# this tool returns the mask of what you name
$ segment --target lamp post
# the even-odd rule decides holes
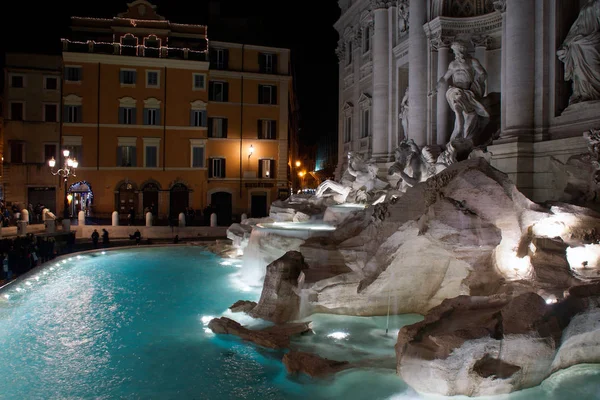
[[[299,161],[296,161],[294,165],[295,165],[295,167],[294,171],[298,171],[298,167],[299,169],[301,165],[301,161],[297,160]],[[296,181],[300,187],[300,183],[297,179]],[[299,174],[298,172],[298,176],[300,176]],[[294,178],[293,180],[295,180]]]
[[[60,176],[63,180],[64,184],[64,210],[63,215],[64,219],[69,219],[69,211],[68,186],[67,188],[69,176],[76,176],[75,171],[78,166],[78,161],[74,158],[69,158],[70,151],[66,149],[62,151],[63,157],[63,167],[54,172],[54,168],[56,165],[56,161],[53,156],[48,162],[52,174]]]

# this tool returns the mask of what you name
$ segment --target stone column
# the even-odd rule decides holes
[[[409,109],[408,139],[413,139],[418,146],[423,146],[427,144],[427,97],[428,45],[426,36],[423,26],[426,22],[427,1],[422,0],[410,0],[409,23]]]
[[[388,148],[388,120],[390,111],[388,102],[389,96],[389,60],[390,56],[389,45],[389,25],[387,8],[390,6],[391,1],[373,0],[371,1],[374,16],[373,55],[373,83],[372,106],[372,142],[373,158],[378,161],[386,161],[389,153]]]
[[[439,90],[437,94],[437,114],[436,123],[437,137],[436,144],[443,146],[447,144],[450,138],[449,125],[449,121],[450,109],[446,99],[446,95],[447,86]],[[438,51],[437,79],[439,80],[444,76],[448,69],[449,63],[449,55],[450,49],[447,43],[440,42],[437,47]]]
[[[479,36],[472,39],[475,49],[475,57],[480,63],[487,72],[487,49],[489,45],[490,39],[488,36]],[[486,90],[483,96],[486,96],[488,92],[487,85]]]
[[[505,41],[502,42],[503,49],[506,53],[505,76],[505,82],[502,100],[505,104],[506,120],[506,128],[502,133],[503,138],[513,138],[520,141],[532,135],[534,123],[535,66],[535,2],[530,0],[507,0],[504,21],[506,25]]]

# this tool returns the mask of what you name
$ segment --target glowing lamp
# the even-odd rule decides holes
[[[72,194],[68,194],[67,197],[68,202],[71,203],[72,199],[73,199],[73,195]]]
[[[70,151],[68,149],[64,149],[66,150],[63,150],[63,156],[65,157],[69,157]]]
[[[301,162],[300,161],[296,161],[295,165],[296,167],[300,167],[301,166]]]
[[[73,159],[72,164],[73,168],[78,168],[78,161],[75,159]]]
[[[73,166],[73,160],[70,158],[69,157],[66,161],[68,166],[71,167]]]
[[[250,157],[253,153],[254,151],[253,145],[250,145],[249,152]]]
[[[56,162],[53,156],[48,162],[50,168],[54,168],[56,164]]]

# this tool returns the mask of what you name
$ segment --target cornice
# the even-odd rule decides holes
[[[179,69],[200,70],[209,70],[209,62],[203,61],[183,60],[179,60],[164,58],[140,57],[117,55],[111,55],[96,53],[63,52],[63,59],[65,63],[98,63],[114,65],[118,65],[150,67],[163,67]]]
[[[469,36],[474,45],[485,43],[487,45],[491,44],[489,39],[492,34],[500,34],[502,29],[502,14],[498,12],[494,12],[486,15],[467,18],[437,17],[431,21],[422,25],[427,37],[431,42],[432,46],[444,46],[448,38],[460,36]]]

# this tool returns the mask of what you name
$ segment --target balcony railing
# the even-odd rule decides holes
[[[207,51],[197,51],[181,48],[176,48],[162,47],[158,48],[152,47],[146,47],[142,45],[134,46],[121,45],[120,43],[111,43],[103,42],[99,43],[91,41],[85,42],[81,42],[71,41],[67,39],[62,39],[63,52],[94,53],[131,56],[142,57],[178,59],[187,59],[195,61],[207,61]]]

